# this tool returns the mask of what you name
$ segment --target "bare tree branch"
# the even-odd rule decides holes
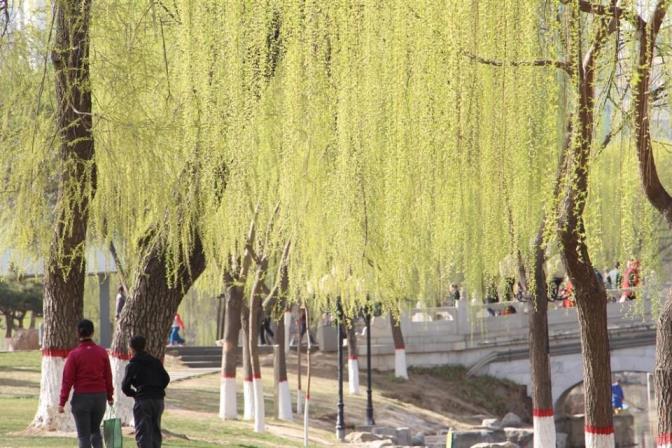
[[[539,59],[523,61],[504,61],[485,58],[463,50],[461,53],[473,61],[481,64],[501,67],[505,66],[516,67],[521,67],[525,66],[532,67],[555,67],[563,70],[569,74],[571,74],[572,70],[570,66],[567,62],[548,59]]]

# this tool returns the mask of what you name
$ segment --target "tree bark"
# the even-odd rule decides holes
[[[225,297],[225,307],[222,352],[222,382],[220,402],[220,417],[224,419],[235,419],[237,415],[236,396],[236,385],[235,381],[236,375],[238,342],[241,329],[241,311],[243,306],[244,296],[243,287],[235,284],[229,284]]]
[[[11,312],[4,313],[4,315],[6,324],[6,328],[5,337],[7,338],[11,338],[12,336],[13,324],[13,320],[14,320]]]
[[[638,64],[634,79],[634,122],[636,130],[635,134],[640,176],[644,192],[649,202],[663,217],[672,230],[672,197],[662,184],[658,174],[652,146],[649,115],[650,111],[651,77],[658,33],[667,12],[666,1],[659,1],[655,9],[649,24],[639,22],[639,45]],[[658,447],[672,448],[672,442],[672,371],[672,303],[669,299],[657,321],[656,354],[656,363],[654,375],[657,400],[657,408],[658,422],[656,443]]]
[[[249,345],[249,351],[252,374],[252,379],[254,391],[254,428],[255,432],[265,432],[265,410],[263,394],[263,388],[261,380],[261,374],[258,347],[259,334],[262,299],[260,291],[260,283],[262,282],[265,271],[265,266],[258,266],[250,297],[249,324],[249,332],[247,342]]]
[[[359,382],[359,372],[358,355],[357,338],[354,323],[354,319],[352,319],[349,324],[346,331],[346,335],[348,346],[348,379],[349,393],[352,395],[358,395],[360,391]]]
[[[544,265],[545,257],[542,245],[543,231],[543,226],[541,231],[537,236],[535,243],[535,254],[534,267],[535,289],[532,303],[528,313],[529,333],[529,344],[533,408],[534,444],[535,448],[542,448],[548,446],[555,446],[556,438],[550,364],[550,352],[548,329],[548,295]]]
[[[395,377],[399,378],[408,379],[405,345],[400,320],[395,319],[391,312],[389,318],[391,326],[395,352]]]
[[[43,429],[69,430],[73,428],[73,422],[69,412],[60,415],[56,411],[64,359],[77,342],[76,327],[83,314],[84,281],[86,273],[84,253],[89,213],[89,204],[96,192],[96,167],[94,157],[94,142],[92,132],[92,106],[89,76],[89,31],[91,0],[60,0],[55,2],[54,15],[55,36],[51,57],[55,73],[56,117],[60,140],[59,157],[60,174],[55,215],[55,226],[45,267],[44,298],[44,329],[41,389],[38,409],[32,426]]]
[[[200,237],[196,233],[190,252],[178,269],[175,278],[171,279],[167,267],[167,252],[159,237],[149,243],[148,250],[141,262],[140,268],[132,289],[132,293],[127,299],[115,329],[110,352],[114,384],[115,414],[121,419],[123,424],[133,424],[132,412],[133,401],[122,393],[120,385],[129,359],[128,345],[131,337],[137,335],[145,336],[147,342],[146,351],[159,359],[164,358],[168,334],[175,315],[185,294],[205,269],[205,256]]]
[[[250,420],[254,418],[254,403],[253,380],[253,374],[248,342],[250,333],[249,308],[244,304],[241,309],[241,315],[242,349],[244,381],[244,420]]]

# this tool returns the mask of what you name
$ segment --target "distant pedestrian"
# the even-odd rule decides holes
[[[161,426],[161,419],[164,409],[165,390],[170,381],[170,377],[160,361],[146,352],[146,339],[139,335],[133,337],[130,341],[130,352],[132,357],[126,368],[125,375],[122,381],[122,390],[126,396],[134,397],[135,403],[133,409],[135,428],[135,437],[138,448],[160,448],[162,443]]]
[[[640,282],[639,265],[639,261],[634,259],[628,261],[627,269],[623,277],[622,285],[623,291],[621,298],[621,302],[624,302],[626,300],[632,300],[636,299],[636,293],[634,288],[638,287]]]
[[[624,409],[624,392],[620,384],[620,380],[616,380],[611,384],[612,398],[612,406],[615,412],[618,413]]]
[[[614,262],[614,267],[608,272],[607,277],[607,289],[616,289],[620,288],[621,284],[620,262]]]
[[[125,306],[126,299],[124,287],[120,285],[118,288],[118,292],[116,296],[115,312],[115,316],[118,321],[119,319],[122,311],[124,306]]]
[[[179,334],[180,329],[184,330],[185,326],[182,319],[178,312],[175,316],[173,322],[171,326],[171,332],[169,338],[169,346],[180,345],[184,345],[185,341]]]
[[[75,421],[79,443],[78,448],[103,448],[103,443],[100,428],[106,407],[106,401],[111,407],[113,403],[113,390],[111,369],[108,355],[105,349],[95,344],[91,339],[94,332],[94,326],[91,321],[86,319],[79,322],[77,329],[80,341],[80,345],[68,354],[64,367],[58,412],[64,414],[64,407],[68,399],[71,389],[74,388],[71,404],[72,411]]]

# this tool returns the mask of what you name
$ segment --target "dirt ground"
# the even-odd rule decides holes
[[[531,413],[531,404],[525,395],[523,386],[489,377],[466,377],[466,369],[458,366],[445,366],[437,368],[409,369],[409,381],[396,379],[392,372],[373,372],[373,399],[376,424],[385,426],[408,427],[415,432],[433,433],[445,428],[468,429],[479,425],[484,418],[499,417],[511,411],[524,418]],[[337,366],[335,354],[326,354],[318,352],[311,355],[311,427],[317,431],[312,436],[329,440],[335,429],[337,405]],[[193,402],[183,412],[217,412],[219,400],[219,373],[181,381],[172,386],[171,395],[184,407],[184,402]],[[348,394],[347,369],[344,369],[344,393],[346,429],[350,431],[364,424],[366,412],[366,371],[360,370],[360,395],[352,396]],[[284,424],[271,418],[275,415],[273,383],[272,356],[268,355],[261,358],[267,415],[273,431],[299,438],[301,434],[295,424]],[[297,382],[297,358],[294,352],[288,356],[288,377],[295,408]],[[242,377],[240,369],[238,375],[239,410],[242,408]],[[306,370],[306,357],[303,353],[302,384],[304,391],[307,385]]]

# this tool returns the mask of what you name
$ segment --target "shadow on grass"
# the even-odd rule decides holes
[[[8,378],[0,378],[0,387],[5,387],[28,388],[37,388],[39,391],[40,383],[36,381],[19,380]]]

